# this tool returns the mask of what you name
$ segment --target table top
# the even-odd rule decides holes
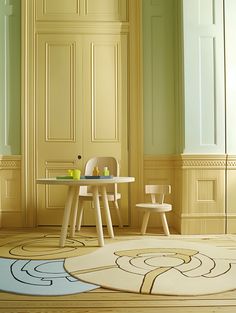
[[[119,177],[91,179],[81,179],[77,180],[72,178],[73,179],[58,179],[54,177],[55,178],[42,178],[36,179],[36,183],[39,184],[45,184],[64,185],[86,185],[84,186],[91,185],[99,185],[108,184],[121,183],[125,183],[134,182],[136,178],[132,177],[120,177],[119,175]]]

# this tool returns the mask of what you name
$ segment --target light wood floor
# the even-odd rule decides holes
[[[118,313],[183,313],[181,312],[202,313],[209,312],[236,313],[236,290],[228,292],[211,295],[201,296],[190,296],[186,297],[180,296],[144,295],[130,293],[110,291],[102,289],[74,295],[53,297],[51,296],[46,297],[44,296],[38,297],[18,295],[8,293],[0,292],[0,313],[81,313],[90,313],[94,312],[99,313],[103,312]],[[204,236],[188,236],[170,235],[177,237],[200,242],[206,241],[215,245],[236,249],[236,235],[224,235]],[[115,234],[117,237],[121,235],[138,235],[137,231],[127,228],[121,230],[115,229]],[[12,234],[22,233],[22,229],[13,231],[5,230],[0,230],[0,237],[10,236]],[[86,234],[96,231],[93,229],[89,228],[82,231]],[[55,233],[56,229],[47,229],[47,233],[50,231]],[[42,228],[36,230],[42,232]],[[24,230],[30,234],[30,230]],[[148,233],[148,235],[154,235],[154,233]]]

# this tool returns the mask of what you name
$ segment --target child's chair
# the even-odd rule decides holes
[[[171,193],[171,186],[169,185],[145,185],[145,193],[151,195],[151,203],[144,203],[136,204],[136,207],[141,209],[145,212],[144,213],[141,229],[141,233],[144,234],[146,233],[147,226],[149,218],[151,212],[160,213],[165,235],[169,236],[169,229],[165,213],[172,210],[172,205],[170,204],[164,203],[164,196]]]
[[[85,166],[85,170],[84,175],[93,175],[93,171],[94,167],[98,166],[101,172],[104,167],[109,167],[110,175],[115,176],[120,176],[120,171],[119,164],[117,159],[113,157],[95,157],[88,160]],[[77,230],[80,230],[81,226],[84,207],[84,202],[89,200],[92,204],[93,199],[93,195],[91,191],[91,186],[80,186],[79,198],[78,219]],[[123,227],[120,209],[118,204],[118,200],[121,199],[121,193],[119,193],[117,188],[117,184],[108,184],[106,188],[108,201],[114,202],[115,209],[118,217],[119,227]]]

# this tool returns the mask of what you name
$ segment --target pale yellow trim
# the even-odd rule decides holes
[[[130,36],[130,93],[129,132],[129,175],[135,177],[135,183],[130,185],[130,225],[133,226],[138,224],[138,218],[135,206],[136,203],[140,202],[140,194],[142,193],[143,179],[143,103],[142,74],[142,49],[141,47],[142,43],[140,34],[142,27],[141,15],[142,7],[142,0],[130,0],[129,3]]]
[[[35,197],[36,192],[35,179],[35,166],[34,162],[36,153],[35,148],[34,136],[35,132],[35,98],[34,79],[35,75],[34,56],[35,47],[34,32],[34,1],[28,0],[22,0],[21,3],[22,25],[22,90],[22,203],[25,210],[25,226],[31,227],[36,226]]]

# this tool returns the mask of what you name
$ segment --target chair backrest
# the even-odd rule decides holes
[[[95,157],[93,158],[88,160],[85,166],[85,175],[93,175],[93,171],[94,167],[98,166],[100,173],[101,176],[104,167],[108,167],[109,171],[110,171],[110,175],[117,176],[119,176],[119,164],[116,158],[112,157]]]
[[[164,202],[164,196],[171,193],[171,186],[169,185],[145,185],[145,192],[146,194],[150,194],[151,196],[152,203],[160,203],[160,204]]]
[[[84,175],[93,175],[93,170],[96,165],[99,169],[100,173],[99,175],[102,175],[103,169],[104,167],[108,167],[110,175],[115,176],[119,176],[120,174],[120,169],[118,161],[115,157],[96,157],[89,159],[86,164],[85,167]],[[106,190],[110,193],[117,193],[117,184],[108,184]],[[91,188],[92,187],[88,187],[86,192],[90,192]]]

